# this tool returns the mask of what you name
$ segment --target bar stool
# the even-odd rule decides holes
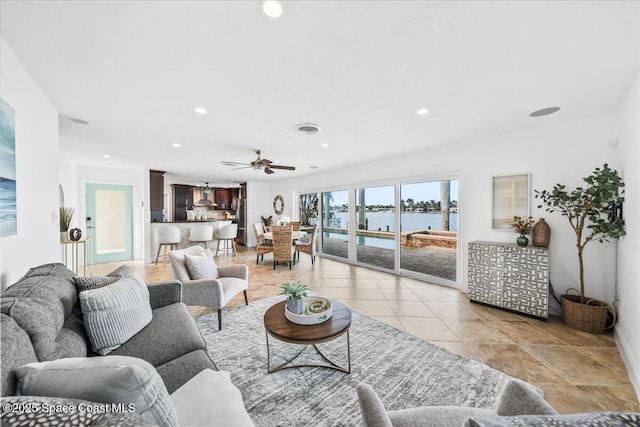
[[[214,232],[214,236],[218,241],[215,255],[217,256],[219,250],[220,242],[224,240],[224,246],[226,252],[228,249],[228,242],[231,241],[232,254],[234,251],[237,256],[236,240],[237,236],[238,224],[231,224],[225,226]]]
[[[197,243],[203,243],[205,249],[207,249],[207,243],[213,239],[213,227],[208,225],[203,225],[199,226],[195,226],[190,229],[189,237],[188,238],[190,242]]]
[[[163,265],[165,264],[167,256],[167,246],[169,246],[169,250],[174,249],[172,248],[178,249],[178,244],[181,240],[181,236],[180,231],[177,227],[171,226],[162,226],[157,228],[156,233],[156,240],[158,244],[158,250],[155,262],[155,265],[157,265],[159,256],[160,256],[161,248],[164,247],[163,261]]]

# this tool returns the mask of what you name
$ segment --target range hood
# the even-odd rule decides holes
[[[207,198],[209,192],[213,191],[214,190],[209,187],[208,188],[208,183],[205,183],[207,187],[201,188],[200,187],[201,193],[201,199],[196,202],[194,202],[194,206],[216,206],[218,205]]]

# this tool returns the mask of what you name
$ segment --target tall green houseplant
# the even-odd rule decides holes
[[[578,187],[571,191],[567,190],[565,185],[556,184],[551,191],[535,191],[535,197],[541,199],[547,212],[558,212],[567,218],[576,236],[576,245],[579,263],[580,297],[581,304],[585,304],[584,270],[583,253],[586,245],[592,241],[606,242],[610,238],[616,239],[626,234],[623,220],[615,214],[616,208],[624,201],[623,192],[624,183],[616,170],[611,169],[606,162],[602,168],[596,168],[589,177],[582,178],[586,185]],[[537,206],[542,209],[542,204]]]

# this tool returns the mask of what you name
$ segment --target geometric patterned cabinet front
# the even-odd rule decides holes
[[[515,244],[476,241],[469,243],[468,256],[468,290],[470,300],[483,303],[540,318],[548,319],[548,309],[549,255],[548,248],[529,246],[522,247]]]

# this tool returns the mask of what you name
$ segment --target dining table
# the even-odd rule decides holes
[[[302,238],[306,237],[307,233],[304,231],[292,231],[292,241],[298,240]],[[273,240],[273,233],[271,232],[265,232],[263,236],[265,240]]]

